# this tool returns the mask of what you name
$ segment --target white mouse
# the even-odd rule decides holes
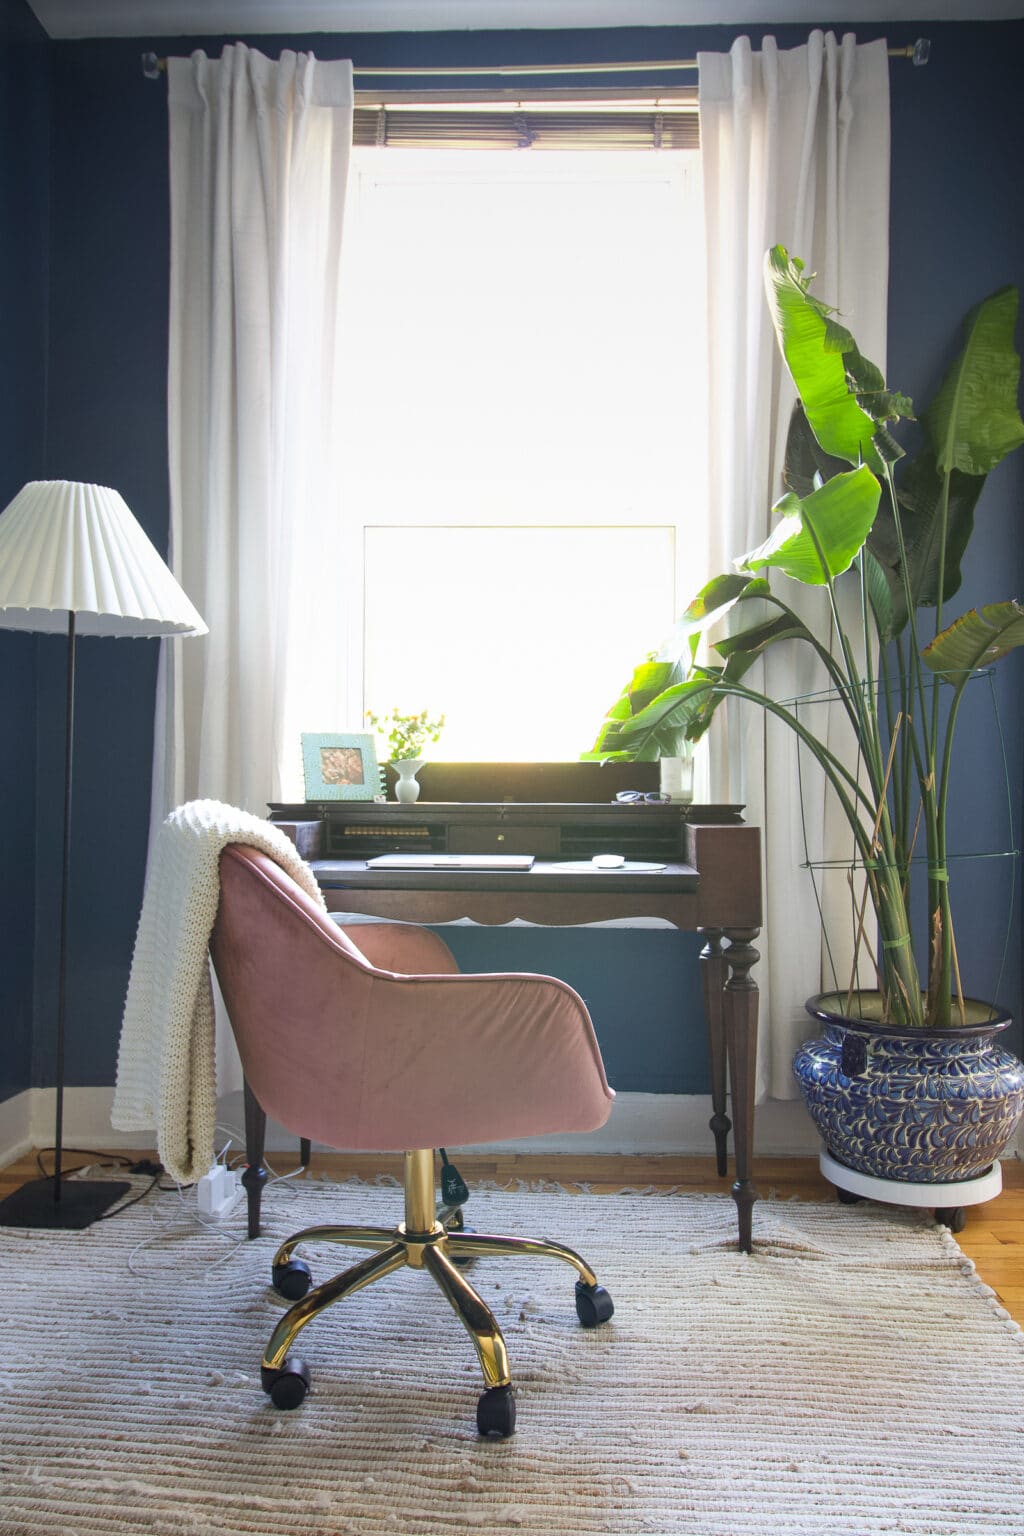
[[[603,869],[613,869],[620,868],[626,863],[624,855],[607,853],[609,854],[598,854],[593,856],[591,861],[596,868]]]

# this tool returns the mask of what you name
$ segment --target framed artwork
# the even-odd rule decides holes
[[[373,735],[367,734],[303,733],[301,737],[306,801],[341,800],[373,800],[380,792],[380,776]]]

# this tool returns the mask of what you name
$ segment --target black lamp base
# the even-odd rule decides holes
[[[62,1180],[59,1191],[60,1199],[55,1198],[55,1184],[53,1178],[41,1178],[27,1183],[0,1202],[0,1225],[20,1228],[81,1230],[89,1226],[133,1188],[129,1182],[111,1180]]]

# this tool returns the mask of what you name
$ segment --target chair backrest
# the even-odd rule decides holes
[[[265,1111],[298,1135],[348,1149],[400,1150],[596,1128],[606,1120],[612,1101],[589,1015],[575,991],[553,978],[513,973],[482,976],[454,974],[450,951],[427,930],[394,928],[375,943],[375,965],[272,859],[252,848],[233,843],[220,856],[220,907],[209,946],[248,1082]],[[392,955],[396,969],[382,968],[380,954]],[[427,962],[429,972],[410,969]]]

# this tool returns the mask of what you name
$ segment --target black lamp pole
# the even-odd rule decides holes
[[[0,1224],[17,1227],[80,1229],[88,1226],[133,1188],[129,1182],[113,1180],[63,1180],[63,1110],[65,1067],[65,1035],[69,915],[74,706],[76,641],[75,614],[71,609],[68,620],[64,814],[57,1003],[56,1054],[56,1101],[53,1174],[25,1184],[0,1203]]]

